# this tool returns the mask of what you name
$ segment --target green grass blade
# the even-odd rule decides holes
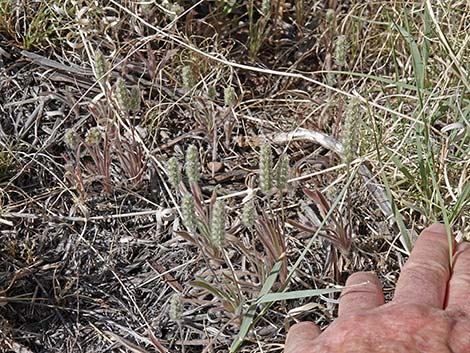
[[[230,352],[236,352],[244,341],[246,336],[249,332],[252,326],[255,321],[255,316],[258,305],[259,299],[258,299],[249,307],[245,315],[241,325],[240,330],[237,336],[233,342],[230,348]],[[267,295],[276,281],[278,277],[283,261],[281,260],[274,265],[263,286],[259,294],[258,298],[262,298],[263,296]]]
[[[399,80],[397,75],[397,79],[392,79],[364,73],[358,72],[347,71],[325,70],[319,70],[312,73],[317,74],[326,74],[343,75],[347,75],[351,77],[356,77],[365,78],[376,82],[383,83],[391,87],[395,87],[398,89],[404,89],[414,91],[418,91],[416,86]],[[383,87],[386,88],[388,87]]]
[[[457,201],[450,212],[449,217],[449,222],[452,224],[461,214],[464,208],[469,204],[470,204],[470,183],[467,183],[464,188],[464,189],[457,199]]]
[[[432,173],[431,175],[432,181],[441,210],[441,212],[446,231],[448,240],[449,248],[449,260],[451,268],[453,264],[453,241],[451,233],[448,212],[447,208],[446,210],[445,202],[439,189],[439,186],[435,177]]]
[[[424,86],[425,74],[425,69],[424,65],[418,46],[416,42],[410,33],[404,28],[395,23],[392,25],[398,30],[400,34],[408,45],[409,47],[413,62],[414,73],[416,78],[416,84],[419,92]]]
[[[419,186],[417,183],[416,179],[413,175],[408,169],[392,151],[386,146],[384,146],[384,149],[387,154],[392,161],[408,180],[411,183],[416,186],[419,191]]]
[[[276,293],[269,293],[259,298],[257,302],[260,303],[274,302],[284,300],[298,299],[303,298],[334,293],[341,292],[344,288],[325,288],[327,289],[303,290],[286,292]]]
[[[195,280],[190,282],[190,285],[197,288],[201,288],[206,290],[208,291],[215,296],[222,300],[225,300],[232,303],[233,299],[229,295],[216,288],[216,287],[209,283],[205,281],[201,280]]]
[[[396,221],[401,235],[402,244],[407,252],[410,253],[413,247],[410,234],[403,220],[403,218],[394,200],[388,180],[384,172],[382,170],[381,174],[381,178],[384,184],[384,187],[388,198],[391,204],[391,207]]]

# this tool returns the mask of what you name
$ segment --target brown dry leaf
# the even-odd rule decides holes
[[[212,173],[216,173],[222,170],[223,166],[223,163],[216,161],[212,161],[207,163],[207,169]]]

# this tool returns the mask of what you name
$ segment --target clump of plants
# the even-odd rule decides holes
[[[65,156],[68,161],[68,177],[81,193],[85,192],[89,184],[94,181],[99,182],[106,193],[112,193],[113,187],[117,186],[116,182],[132,188],[138,187],[141,183],[146,169],[145,157],[139,139],[145,132],[133,123],[133,115],[140,111],[141,97],[139,86],[133,86],[129,89],[122,77],[116,80],[114,87],[111,87],[109,79],[109,64],[102,52],[97,51],[95,55],[94,70],[95,76],[100,84],[105,95],[106,102],[90,103],[89,109],[97,124],[86,131],[83,138],[73,127],[65,131],[63,140],[69,151]],[[115,174],[125,176],[126,180],[117,177],[115,182],[112,177],[113,169],[117,170]],[[91,173],[91,178],[84,179],[84,171]]]
[[[284,290],[289,286],[288,249],[285,233],[286,222],[303,232],[313,235],[321,229],[319,236],[328,242],[332,249],[331,263],[335,264],[339,256],[347,257],[351,249],[352,241],[349,226],[330,204],[320,191],[304,190],[305,195],[314,203],[317,211],[307,208],[302,208],[299,221],[287,219],[284,213],[283,194],[287,190],[290,171],[290,160],[287,153],[280,154],[275,165],[271,146],[265,142],[260,149],[259,160],[259,197],[255,190],[250,191],[243,201],[243,205],[238,220],[228,217],[227,207],[215,188],[210,198],[206,200],[199,185],[200,179],[200,163],[198,149],[195,145],[190,145],[187,149],[183,168],[175,157],[171,157],[167,163],[168,180],[171,186],[179,195],[181,213],[184,229],[177,232],[184,239],[197,246],[209,270],[197,275],[191,285],[202,290],[201,294],[210,294],[219,300],[228,317],[242,325],[240,337],[244,337],[246,328],[255,322],[253,318],[257,307],[252,301],[267,290]],[[251,274],[239,275],[237,256],[245,256],[249,264],[246,268]],[[239,239],[238,232],[246,231],[253,240],[253,246],[246,246]],[[280,198],[276,201],[281,203],[281,215],[277,214],[270,208],[276,194]],[[272,270],[277,268],[274,282]],[[264,287],[270,277],[269,288]]]
[[[254,194],[245,201],[242,212],[242,223],[247,231],[255,232],[269,259],[267,262],[260,261],[260,256],[255,246],[247,247],[237,238],[236,233],[243,231],[239,220],[230,222],[226,214],[226,204],[217,194],[216,187],[209,200],[205,200],[199,185],[200,179],[200,163],[198,150],[196,146],[190,145],[186,151],[184,167],[185,179],[182,178],[181,171],[183,169],[175,157],[169,158],[167,165],[168,177],[171,187],[179,193],[181,215],[185,229],[177,232],[183,238],[199,247],[206,263],[212,274],[204,278],[200,276],[192,284],[196,287],[203,288],[222,301],[222,306],[232,315],[241,316],[243,312],[243,306],[256,295],[272,267],[285,253],[285,244],[284,235],[280,227],[279,220],[272,220],[264,211],[261,219],[258,219]],[[244,255],[250,261],[252,274],[251,283],[241,280],[234,265],[233,256]],[[273,169],[269,165],[269,156],[260,158],[260,167],[264,165],[263,180],[270,177],[266,173],[273,179]],[[287,159],[283,158],[282,166],[283,170],[280,177],[285,179],[285,173]],[[281,277],[285,279],[287,269],[284,265]],[[269,185],[264,189],[268,191]]]
[[[184,166],[179,163],[176,157],[171,157],[167,163],[168,180],[172,188],[179,193],[180,209],[184,228],[176,233],[199,248],[205,262],[210,271],[202,275],[198,275],[191,285],[217,297],[228,316],[240,323],[246,313],[248,303],[257,296],[276,263],[282,262],[278,287],[287,280],[287,266],[286,243],[282,219],[271,211],[262,210],[260,216],[258,211],[260,204],[267,205],[273,192],[286,189],[289,171],[289,157],[283,153],[274,169],[271,148],[263,147],[260,153],[259,169],[260,187],[265,197],[258,199],[255,192],[251,192],[244,200],[239,220],[229,218],[224,200],[217,195],[217,186],[208,200],[204,199],[200,186],[200,163],[198,150],[195,145],[190,145],[186,151]],[[248,272],[242,278],[236,266],[236,258],[244,255],[249,263]],[[245,246],[237,234],[244,231],[248,232],[255,242],[252,246]],[[256,243],[263,249],[261,253]],[[184,168],[184,179],[181,173]]]

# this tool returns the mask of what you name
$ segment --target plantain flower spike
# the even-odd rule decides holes
[[[229,86],[224,89],[224,102],[226,106],[231,106],[235,103],[237,98],[234,88],[230,86]]]
[[[109,65],[107,60],[106,58],[100,50],[95,51],[95,60],[94,64],[95,70],[95,76],[97,80],[100,80],[105,77],[109,69]]]
[[[170,297],[169,306],[169,319],[175,322],[179,322],[182,320],[183,312],[183,304],[182,299],[180,294],[176,293]]]
[[[326,11],[325,18],[328,24],[333,25],[335,20],[336,14],[335,15],[335,10],[330,8]]]
[[[71,129],[67,129],[64,135],[64,141],[67,147],[72,150],[75,150],[78,146],[80,142],[80,139],[77,133],[74,129],[70,128]]]
[[[358,147],[358,124],[360,117],[360,102],[358,98],[354,97],[350,101],[347,107],[345,119],[342,131],[343,155],[344,162],[346,163],[348,167],[356,155]]]
[[[199,168],[200,170],[199,161],[199,157],[197,147],[194,145],[190,145],[186,151],[185,168],[186,175],[190,183],[196,183],[199,181],[200,175]]]
[[[217,97],[217,91],[215,86],[213,85],[212,85],[208,88],[207,92],[207,96],[211,99],[213,99]]]
[[[260,188],[262,192],[266,194],[266,193],[270,192],[272,188],[273,178],[272,173],[273,175],[273,165],[272,152],[271,148],[269,144],[266,143],[262,145],[260,153],[259,169],[260,177]]]
[[[177,190],[181,181],[181,167],[176,157],[171,157],[168,161],[167,165],[170,184],[176,190]]]
[[[335,43],[334,59],[336,64],[340,67],[346,67],[347,65],[347,58],[348,46],[347,39],[345,35],[339,35],[336,40]]]
[[[181,207],[182,212],[183,222],[185,226],[190,232],[194,234],[196,231],[196,220],[195,205],[193,196],[189,194],[183,195]]]
[[[262,3],[261,7],[261,11],[265,17],[270,11],[271,9],[271,0],[263,0]]]
[[[141,93],[139,88],[137,85],[133,85],[131,89],[129,95],[129,107],[130,111],[135,112],[139,111],[140,110],[141,98]]]
[[[222,200],[218,200],[214,203],[213,210],[211,226],[211,239],[212,243],[217,250],[222,250],[224,245],[225,239],[225,206]]]
[[[196,82],[192,69],[190,65],[187,65],[182,68],[182,72],[181,74],[183,86],[185,89],[190,90],[196,83]]]
[[[289,161],[290,163],[289,156],[286,154],[282,154],[278,162],[276,170],[276,187],[281,191],[285,189],[287,185],[288,178],[289,172]]]
[[[97,145],[100,143],[101,139],[101,134],[100,130],[96,127],[93,127],[88,130],[85,136],[85,141],[88,145],[92,146]]]
[[[123,111],[128,112],[130,107],[130,99],[129,92],[126,86],[125,81],[121,78],[119,78],[116,83],[115,94],[116,99],[120,107]]]
[[[246,228],[250,229],[253,227],[255,218],[255,210],[253,198],[247,202],[244,205],[243,209],[242,222]]]

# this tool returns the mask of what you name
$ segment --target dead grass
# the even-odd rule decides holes
[[[324,327],[335,317],[337,293],[260,304],[262,294],[296,290],[334,288],[355,270],[374,270],[380,275],[388,299],[413,239],[425,225],[437,221],[445,222],[459,240],[468,238],[470,210],[469,155],[468,2],[436,5],[392,1],[363,3],[297,1],[264,8],[261,1],[169,2],[102,1],[51,2],[0,2],[0,348],[36,352],[226,352],[231,345],[244,352],[281,352],[287,327],[296,320],[312,320]],[[259,190],[260,148],[265,144],[271,144],[274,164],[283,153],[291,158],[287,190]],[[200,178],[190,182],[184,174],[177,188],[171,186],[167,161],[174,156],[183,166],[189,144],[197,147]],[[186,229],[180,206],[182,196],[189,193],[195,200],[197,228]],[[225,235],[214,243],[210,231],[221,229],[212,212],[216,199],[225,203]],[[243,206],[252,200],[257,216],[253,227],[242,225]],[[170,298],[182,298],[182,312],[169,318]],[[105,70],[97,69],[96,56],[100,51],[106,60]],[[232,344],[240,332],[246,332],[243,345]],[[138,97],[139,105],[128,105],[130,97]],[[350,99],[355,99],[359,107],[351,112]],[[280,277],[269,274],[279,265]]]

